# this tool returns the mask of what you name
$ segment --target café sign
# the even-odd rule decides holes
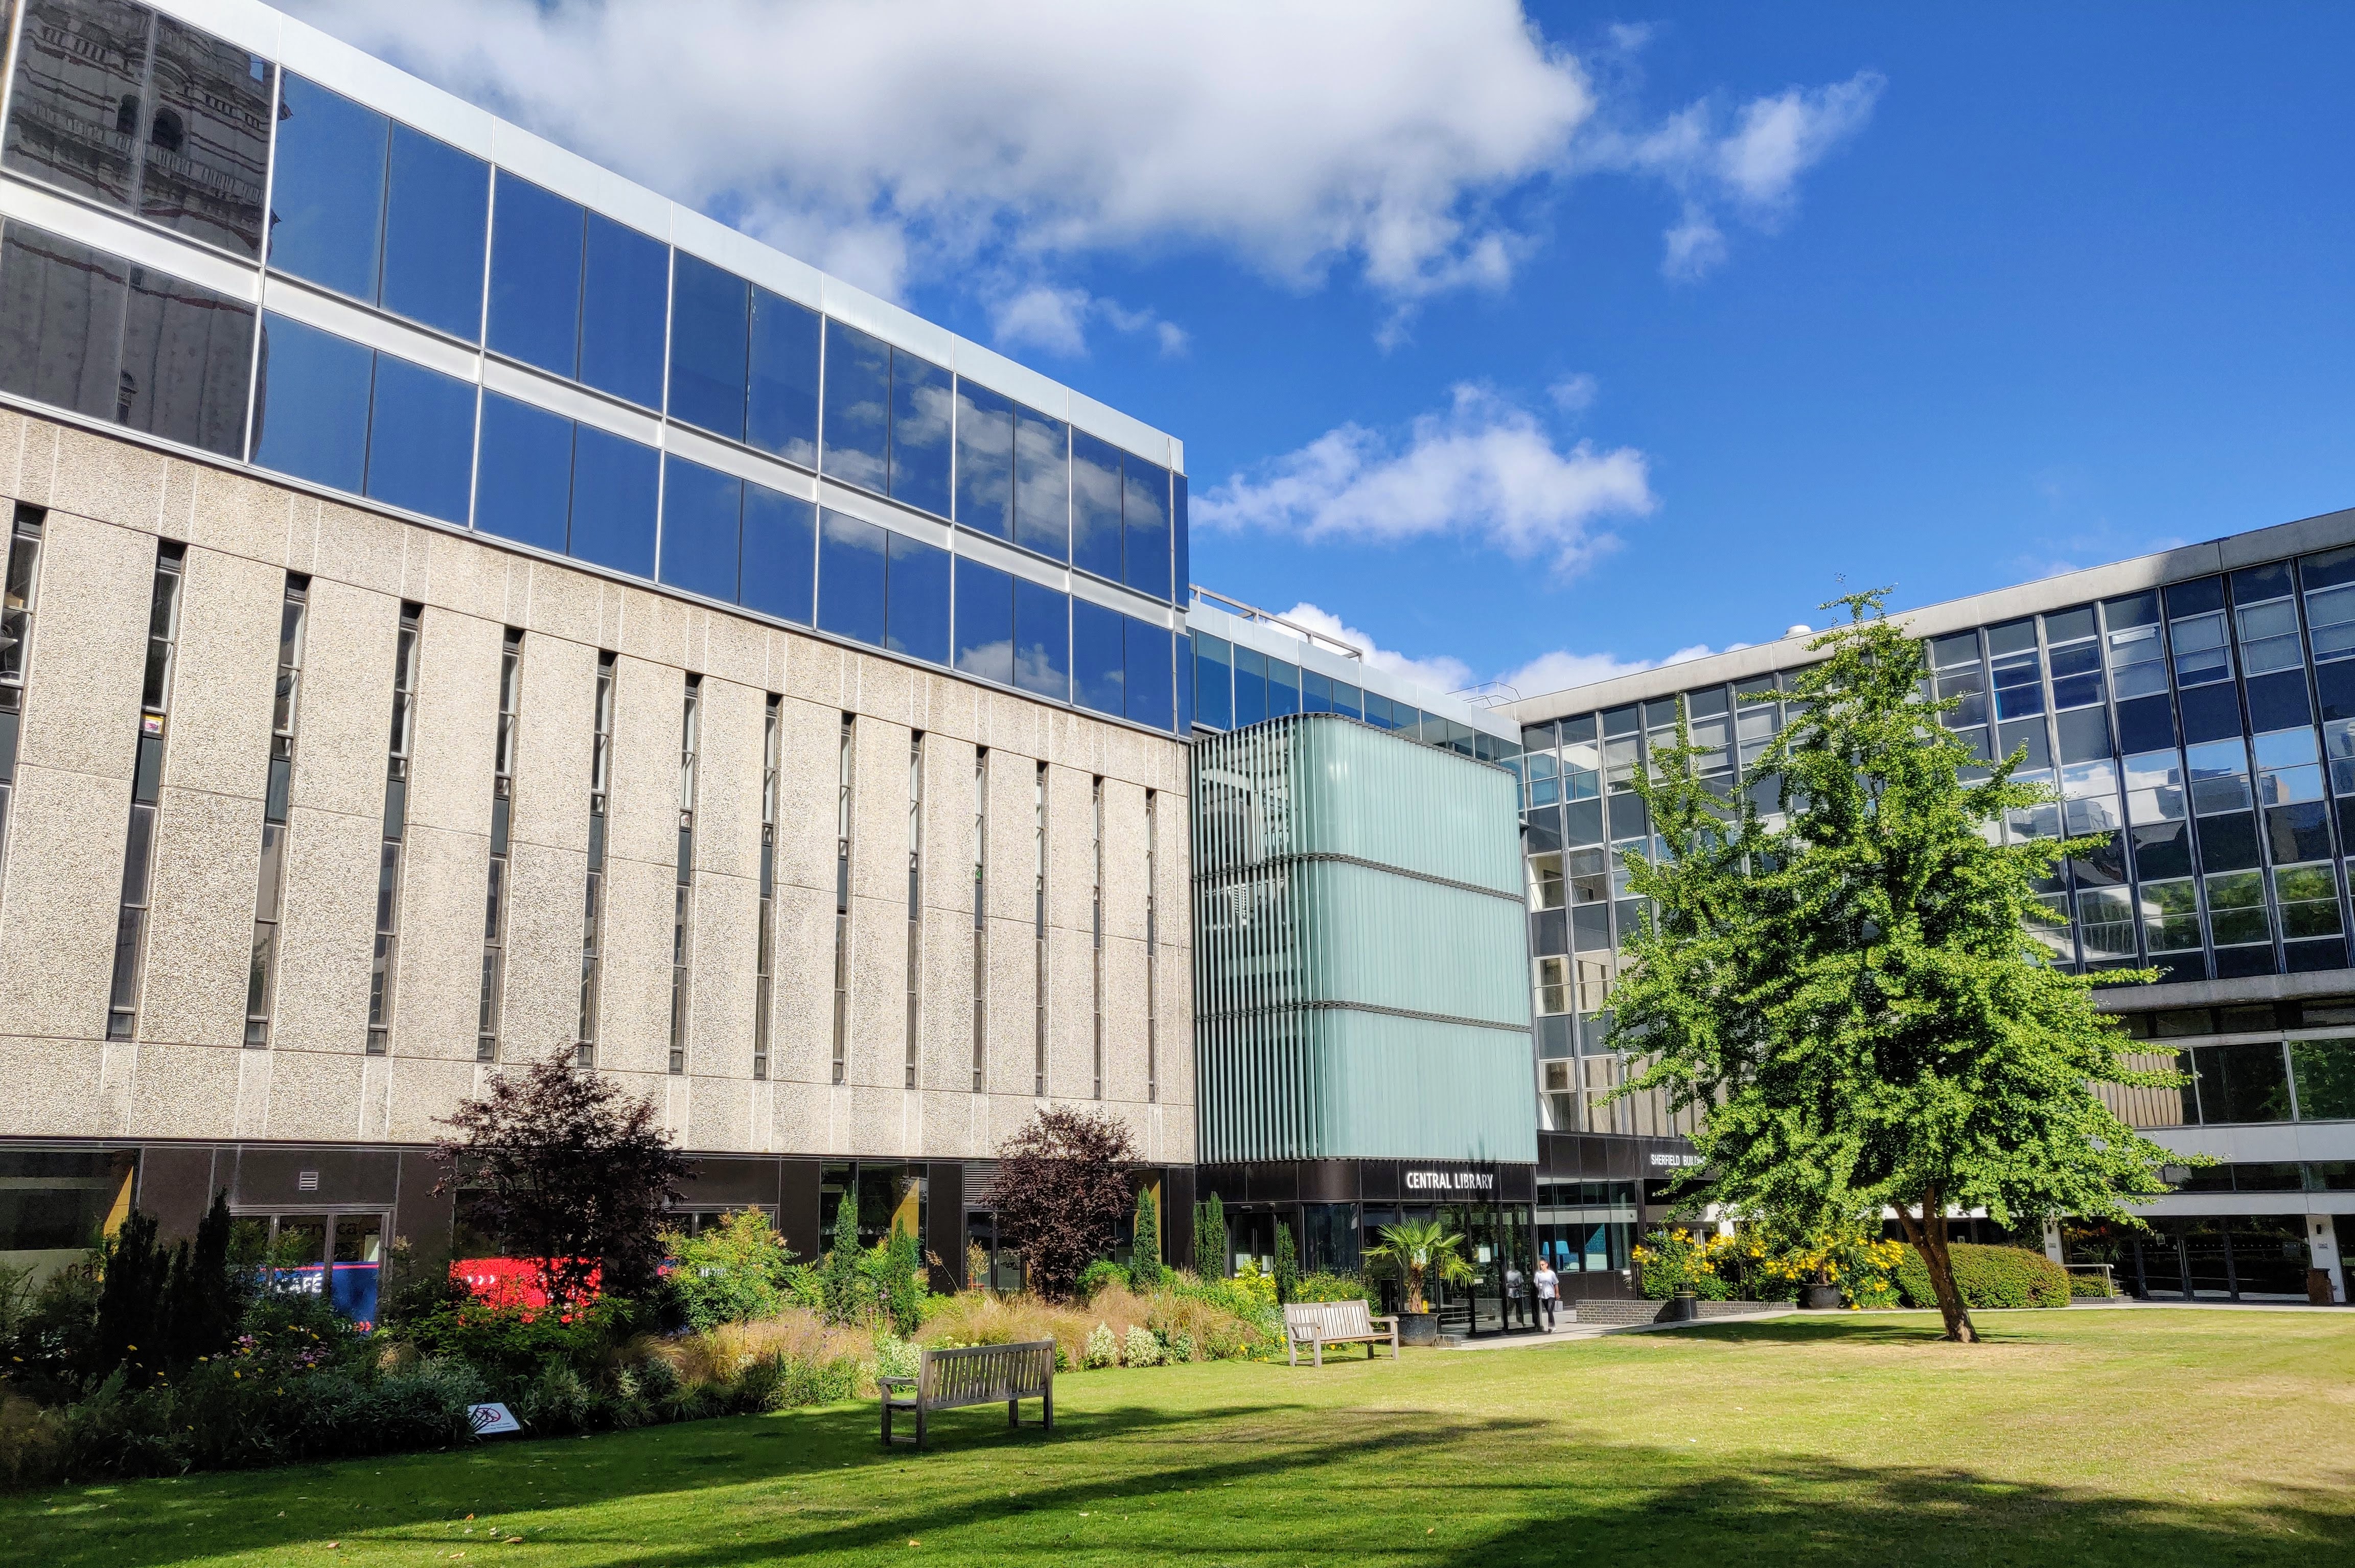
[[[1458,1171],[1423,1171],[1409,1170],[1404,1174],[1404,1185],[1410,1191],[1455,1192],[1492,1192],[1495,1184],[1494,1172]]]

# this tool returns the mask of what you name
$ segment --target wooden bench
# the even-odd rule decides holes
[[[1391,1316],[1372,1316],[1365,1299],[1288,1304],[1284,1307],[1289,1363],[1296,1368],[1298,1349],[1305,1345],[1312,1349],[1314,1365],[1321,1368],[1323,1349],[1329,1344],[1364,1343],[1369,1361],[1374,1358],[1375,1346],[1387,1340],[1394,1361],[1399,1354],[1398,1319]]]
[[[896,1442],[892,1428],[894,1411],[914,1413],[914,1446],[924,1446],[929,1412],[1004,1402],[1007,1405],[1009,1427],[1019,1426],[1018,1402],[1034,1398],[1042,1401],[1043,1428],[1053,1428],[1052,1381],[1056,1363],[1054,1340],[922,1351],[919,1372],[913,1377],[879,1377],[881,1439],[886,1447]]]

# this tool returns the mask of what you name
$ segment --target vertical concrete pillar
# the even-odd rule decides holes
[[[2060,1224],[2057,1218],[2046,1218],[2043,1227],[2043,1245],[2046,1255],[2055,1264],[2065,1264],[2066,1260],[2062,1237]]]
[[[2325,1274],[2329,1280],[2330,1300],[2344,1305],[2349,1299],[2346,1279],[2339,1266],[2340,1256],[2336,1237],[2334,1217],[2328,1214],[2310,1214],[2307,1219],[2310,1267]]]

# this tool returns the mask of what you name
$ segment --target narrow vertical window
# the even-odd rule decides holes
[[[987,793],[989,753],[986,747],[976,748],[974,779],[973,956],[972,1093],[985,1091],[986,1046],[987,1016],[986,892]]]
[[[417,670],[421,628],[421,605],[402,604],[397,643],[378,893],[375,946],[371,967],[367,1054],[387,1054],[394,1011],[407,800],[417,688]]]
[[[918,1087],[922,916],[921,892],[922,839],[922,825],[924,736],[920,730],[911,736],[909,782],[908,948],[906,965],[906,998],[904,1087]]]
[[[582,927],[581,1003],[575,1065],[584,1068],[594,1067],[600,1005],[611,758],[614,723],[615,653],[601,651],[594,694],[591,768],[589,805],[588,844]]]
[[[1103,1009],[1104,1005],[1103,838],[1103,779],[1100,776],[1092,780],[1092,1097],[1101,1101],[1104,1094]]]
[[[17,503],[5,566],[5,601],[0,601],[0,856],[4,858],[27,667],[39,553],[46,514],[42,508]]]
[[[244,1044],[261,1048],[269,1044],[288,834],[289,812],[309,578],[303,574],[288,573],[283,595],[253,933],[250,961]]]
[[[119,1041],[133,1037],[144,966],[155,825],[180,605],[185,546],[176,541],[160,541],[151,595],[150,623],[143,680],[142,705],[118,920],[118,935],[111,977],[107,1039]]]
[[[1043,761],[1036,765],[1034,782],[1034,924],[1035,933],[1034,980],[1034,1097],[1047,1095],[1049,1017],[1048,1000],[1047,880],[1048,850],[1047,823],[1047,765]]]
[[[831,1069],[831,1081],[837,1086],[847,1082],[849,960],[849,874],[853,801],[854,718],[846,713],[842,718],[838,740],[837,838]]]
[[[478,1021],[477,1061],[488,1063],[499,1060],[498,1040],[503,1005],[504,950],[509,885],[508,845],[512,817],[524,633],[510,627],[504,635],[498,691],[499,706],[495,747],[495,768]]]
[[[1145,876],[1146,1099],[1149,1103],[1157,1101],[1157,909],[1156,906],[1157,845],[1157,792],[1147,789],[1145,799]]]
[[[775,845],[778,808],[781,714],[782,697],[773,694],[767,697],[764,730],[758,926],[756,942],[756,983],[752,1076],[757,1082],[768,1078],[771,1039],[771,1014],[773,986],[773,904]]]
[[[694,883],[694,832],[701,675],[688,673],[685,678],[680,751],[680,772],[667,1072],[675,1075],[686,1073]]]

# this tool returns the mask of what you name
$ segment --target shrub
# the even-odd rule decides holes
[[[1276,1226],[1276,1235],[1272,1272],[1275,1298],[1279,1304],[1295,1299],[1299,1277],[1296,1255],[1289,1224],[1279,1217]]]
[[[1117,1285],[1124,1288],[1132,1288],[1135,1282],[1132,1271],[1111,1260],[1100,1259],[1090,1264],[1080,1275],[1076,1293],[1077,1300],[1088,1301],[1108,1286]]]
[[[747,1207],[692,1237],[675,1232],[665,1235],[665,1246],[677,1265],[668,1277],[687,1327],[703,1331],[724,1322],[741,1322],[773,1315],[786,1304],[781,1284],[793,1255],[760,1209]]]
[[[1730,1275],[1736,1259],[1736,1237],[1717,1234],[1698,1237],[1684,1230],[1665,1229],[1653,1232],[1633,1253],[1641,1271],[1641,1286],[1645,1298],[1667,1299],[1685,1288],[1703,1299],[1730,1299],[1736,1294]]]
[[[1133,1226],[1132,1280],[1137,1287],[1148,1289],[1160,1283],[1165,1272],[1160,1252],[1160,1225],[1158,1206],[1153,1188],[1146,1187],[1139,1190]]]
[[[495,1306],[474,1301],[451,1305],[404,1324],[400,1332],[423,1356],[459,1360],[477,1369],[496,1392],[492,1397],[506,1400],[539,1377],[544,1368],[561,1364],[592,1378],[634,1321],[633,1304],[618,1298],[604,1298],[574,1311]]]
[[[877,1340],[873,1368],[874,1376],[879,1380],[884,1377],[913,1377],[919,1374],[922,1351],[910,1340],[884,1335]]]
[[[1374,1298],[1366,1283],[1358,1277],[1322,1271],[1302,1276],[1293,1291],[1292,1300],[1303,1302],[1338,1301],[1357,1299],[1370,1300]]]
[[[1089,1334],[1085,1341],[1081,1360],[1083,1367],[1092,1370],[1111,1367],[1116,1363],[1118,1343],[1113,1331],[1107,1324],[1099,1322]]]
[[[1948,1244],[1955,1281],[1969,1308],[2055,1308],[2066,1306],[2072,1291],[2067,1272],[2042,1254],[2014,1246]],[[1896,1271],[1897,1285],[1909,1307],[1935,1308],[1936,1302],[1926,1267],[1915,1248],[1906,1245]]]
[[[1148,1367],[1159,1364],[1163,1357],[1162,1344],[1149,1328],[1140,1324],[1130,1327],[1123,1342],[1121,1357],[1123,1363],[1130,1367]]]
[[[2071,1271],[2067,1273],[2069,1294],[2072,1298],[2112,1299],[2113,1286],[2105,1281],[2105,1277],[2097,1273]]]

